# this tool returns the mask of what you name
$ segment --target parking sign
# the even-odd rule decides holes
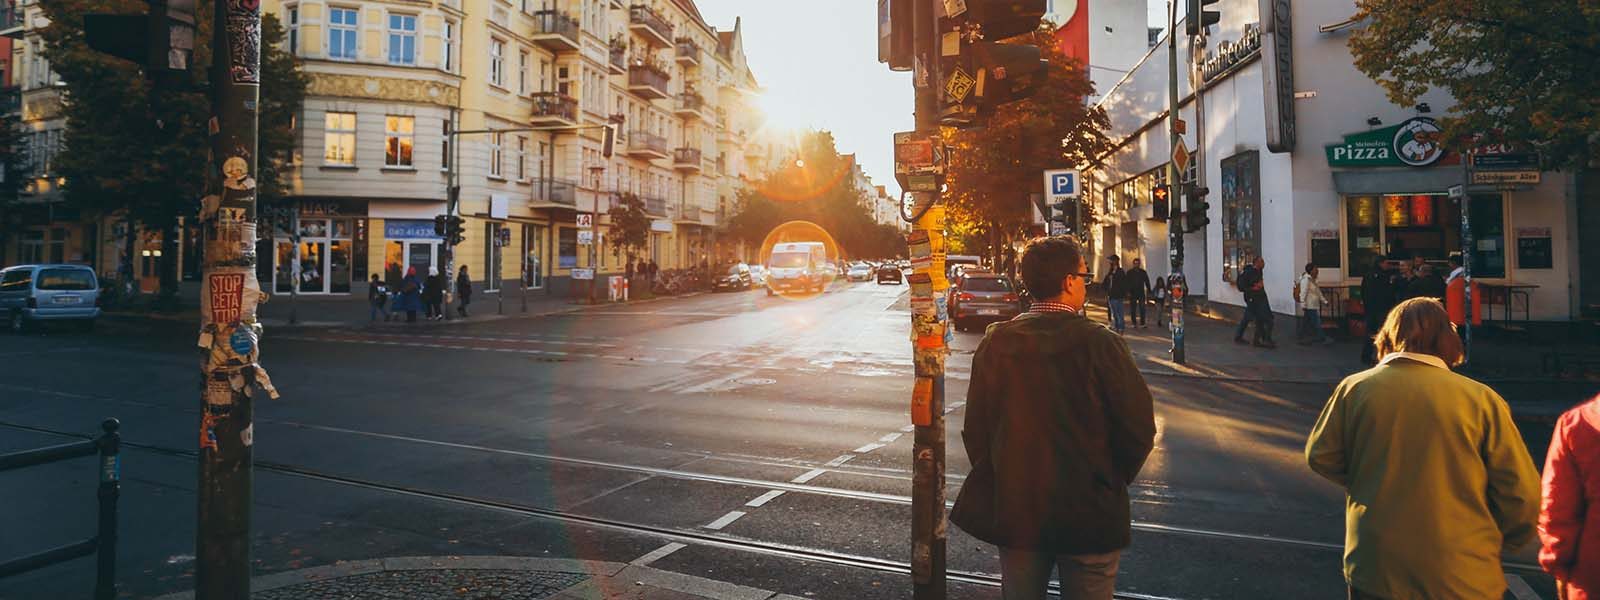
[[[1054,203],[1077,198],[1079,194],[1079,172],[1075,169],[1058,169],[1044,171],[1045,190],[1050,202]]]

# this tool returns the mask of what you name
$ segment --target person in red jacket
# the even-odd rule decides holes
[[[1566,412],[1558,421],[1547,455],[1543,476],[1543,499],[1537,526],[1542,546],[1539,555],[1540,565],[1557,579],[1560,600],[1600,600],[1600,395]]]

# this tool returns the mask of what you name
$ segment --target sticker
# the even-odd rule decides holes
[[[209,349],[212,345],[213,341],[213,335],[209,330],[201,333],[197,342],[197,346],[201,348],[205,348]]]
[[[914,374],[919,377],[934,377],[944,375],[945,369],[944,352],[930,351],[915,351],[914,356]]]
[[[273,385],[270,377],[264,368],[257,364],[254,367],[254,378],[256,386],[266,392],[271,399],[279,399],[280,395]]]
[[[912,397],[911,414],[913,426],[931,426],[933,420],[932,401],[934,381],[932,377],[917,376],[915,380]]]
[[[930,275],[921,273],[915,273],[907,278],[910,283],[912,298],[930,298],[934,295]]]
[[[958,66],[947,75],[945,81],[945,91],[948,97],[957,103],[964,102],[975,86],[976,80],[963,69]]]
[[[937,314],[935,305],[932,297],[912,297],[910,300],[910,309],[914,316],[924,316],[930,319],[935,318]]]
[[[256,224],[245,221],[233,219],[235,209],[225,209],[226,213],[212,223],[205,244],[205,259],[211,267],[253,267],[256,260]],[[242,216],[243,211],[239,210],[237,215]]]
[[[199,449],[204,450],[209,449],[214,451],[218,449],[218,444],[214,429],[221,419],[214,415],[207,413],[202,413],[201,424],[199,434]]]
[[[259,12],[260,0],[228,0],[229,7],[226,25],[229,48],[230,73],[235,84],[260,84],[260,68],[261,18]]]
[[[254,332],[249,326],[235,327],[233,332],[229,337],[229,346],[235,354],[241,357],[251,357],[255,349],[256,341],[256,337]]]
[[[205,387],[204,399],[208,408],[212,406],[232,406],[235,400],[234,392],[231,386],[226,379],[207,379]]]
[[[243,446],[249,447],[253,445],[253,423],[245,427],[240,433],[240,436]]]
[[[213,194],[202,197],[201,202],[199,217],[201,221],[208,221],[216,217],[221,203],[221,196]]]
[[[223,185],[226,189],[244,191],[253,190],[257,187],[254,179],[249,176],[249,164],[247,160],[238,156],[228,158],[223,164],[222,169],[224,177]]]
[[[210,273],[205,283],[205,292],[201,295],[205,305],[202,312],[210,323],[223,324],[239,323],[244,315],[244,299],[246,272],[232,272]]]

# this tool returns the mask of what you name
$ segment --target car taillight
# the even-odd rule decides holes
[[[973,294],[964,292],[957,295],[957,299],[960,301],[972,301],[976,298]]]
[[[27,308],[38,308],[38,303],[37,298],[33,297],[26,298],[26,304]]]
[[[1017,294],[1011,293],[1004,296],[1004,301],[1009,302],[1016,302],[1019,300]]]

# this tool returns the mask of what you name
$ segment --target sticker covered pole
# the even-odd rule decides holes
[[[917,600],[943,600],[946,596],[945,444],[944,402],[948,323],[944,292],[948,287],[944,271],[943,207],[936,176],[934,185],[926,187],[911,185],[915,216],[908,252],[916,267],[911,277],[912,332],[915,378],[912,391],[911,418],[914,426],[913,455],[912,557],[913,597]],[[941,53],[937,43],[938,23],[937,0],[913,0],[911,8],[914,57],[915,137],[937,142],[940,133]]]
[[[265,299],[256,277],[258,125],[261,23],[259,0],[218,0],[215,4],[210,81],[212,114],[208,129],[211,143],[208,189],[199,212],[205,246],[202,282],[201,329],[198,344],[204,355],[201,376],[201,410],[197,436],[199,452],[195,597],[210,600],[247,600],[250,596],[251,557],[250,548],[253,454],[252,393],[259,388],[273,398],[277,395],[259,361],[261,329],[256,317],[256,306]]]

